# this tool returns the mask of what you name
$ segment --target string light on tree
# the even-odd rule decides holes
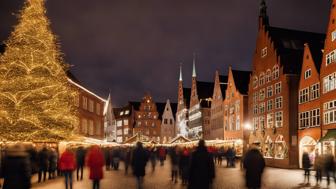
[[[28,0],[25,4],[19,15],[19,23],[11,34],[10,38],[6,42],[6,48],[4,53],[0,58],[0,138],[11,141],[56,141],[70,139],[73,135],[75,127],[78,123],[74,101],[78,96],[76,90],[71,87],[67,80],[66,71],[68,67],[63,61],[56,38],[52,33],[50,28],[50,24],[46,16],[46,12],[44,0]]]

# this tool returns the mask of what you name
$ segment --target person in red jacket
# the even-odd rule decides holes
[[[161,146],[159,149],[159,153],[160,165],[163,166],[164,165],[164,161],[166,157],[166,152],[165,148]]]
[[[65,152],[61,155],[59,162],[59,167],[61,171],[62,171],[65,178],[65,181],[66,189],[70,188],[71,189],[72,189],[72,182],[73,184],[72,174],[76,167],[75,155],[74,154],[68,147]]]
[[[102,152],[98,146],[92,146],[87,156],[87,166],[88,166],[90,171],[90,175],[89,177],[92,181],[93,179],[93,189],[99,189],[100,181],[103,177],[103,168],[105,160],[104,161],[104,156]]]

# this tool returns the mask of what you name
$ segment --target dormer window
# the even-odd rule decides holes
[[[306,79],[310,77],[311,77],[311,69],[309,69],[305,71],[304,78]]]
[[[261,56],[263,59],[266,55],[267,57],[267,47],[266,47],[262,49],[261,52]]]

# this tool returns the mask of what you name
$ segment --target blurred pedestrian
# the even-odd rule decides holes
[[[321,154],[320,156],[318,150],[316,150],[315,155],[314,168],[316,173],[315,174],[316,181],[316,185],[320,185],[318,184],[321,183],[322,179],[322,174],[323,164],[323,160]]]
[[[85,157],[86,153],[85,149],[81,146],[77,148],[76,153],[76,157],[77,169],[76,174],[77,172],[77,181],[83,179],[83,172],[85,161]]]
[[[326,154],[325,153],[323,160],[324,158],[324,170],[327,177],[327,184],[329,187],[330,183],[330,177],[333,177],[334,181],[335,182],[336,182],[335,173],[335,166],[334,157],[331,152],[331,151]]]
[[[257,189],[261,187],[261,180],[263,171],[265,167],[265,161],[262,155],[258,149],[256,148],[252,148],[247,152],[246,153],[243,162],[243,168],[244,166],[246,172],[245,173],[246,187],[250,189]]]
[[[207,150],[204,140],[200,140],[197,147],[196,151],[193,152],[191,156],[191,163],[190,165],[188,189],[209,189],[215,177],[215,173],[214,162],[213,158],[209,152]]]
[[[159,149],[159,153],[160,165],[163,166],[164,164],[164,162],[166,158],[166,150],[162,145]]]
[[[154,148],[151,148],[149,152],[149,156],[151,164],[152,170],[152,174],[155,170],[156,164],[157,152],[156,147],[152,147]]]
[[[184,185],[188,183],[189,169],[190,159],[190,155],[189,151],[185,146],[183,150],[184,151],[182,151],[179,163],[180,163],[182,178],[182,184]]]
[[[90,173],[89,177],[93,182],[93,189],[99,189],[100,187],[100,181],[103,177],[104,156],[103,153],[98,146],[94,145],[96,146],[92,146],[87,156],[87,166],[89,167]]]
[[[43,179],[43,183],[46,179],[46,175],[48,171],[49,165],[49,156],[48,158],[49,152],[46,146],[43,146],[42,150],[38,152],[38,169],[39,167],[38,174],[38,182],[41,182]]]
[[[112,154],[112,167],[115,169],[113,170],[118,170],[119,168],[119,164],[121,156],[120,148],[118,147],[117,147],[113,149]]]
[[[57,167],[58,163],[58,154],[56,150],[57,149],[51,148],[49,151],[49,168],[48,170],[49,174],[49,178],[47,179],[54,179],[56,176]]]
[[[66,189],[72,189],[73,183],[73,172],[76,168],[76,164],[75,157],[74,153],[68,148],[63,153],[60,158],[59,163],[60,170],[61,170],[65,178],[65,183]]]
[[[126,176],[128,173],[129,164],[131,163],[131,151],[130,147],[127,147],[124,153],[124,157],[125,171]]]
[[[4,178],[3,189],[29,189],[31,186],[31,171],[30,162],[28,154],[25,150],[24,146],[21,144],[16,144],[11,146],[10,146],[6,149],[5,153],[5,157],[3,161],[3,176]]]
[[[145,168],[148,160],[148,156],[147,153],[143,147],[141,142],[137,142],[136,147],[133,152],[132,163],[132,165],[133,173],[136,178],[136,188],[138,189],[142,189],[143,182],[143,178],[145,175]]]
[[[171,163],[171,178],[172,182],[177,183],[178,178],[179,166],[179,154],[178,147],[176,146],[172,148],[170,153]]]
[[[302,166],[304,170],[304,182],[305,184],[307,179],[307,184],[310,184],[310,174],[311,162],[309,156],[310,155],[306,152],[304,152],[302,156]]]
[[[110,170],[111,166],[111,161],[112,149],[108,147],[104,147],[106,148],[103,148],[105,159],[105,166],[106,170]]]

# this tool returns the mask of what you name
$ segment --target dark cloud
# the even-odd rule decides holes
[[[209,1],[199,0],[172,0],[166,1],[152,0],[48,0],[46,4],[53,31],[59,37],[65,57],[67,62],[74,65],[73,72],[83,84],[103,97],[107,96],[110,89],[116,105],[122,105],[128,100],[139,100],[146,91],[150,92],[156,100],[163,101],[169,98],[176,101],[178,72],[180,62],[183,62],[185,85],[190,86],[193,51],[197,53],[197,73],[200,80],[213,81],[216,68],[223,73],[227,72],[227,66],[231,64],[234,68],[247,70],[251,68],[251,59],[255,46],[259,0],[213,0]],[[319,32],[325,32],[328,19],[330,1],[302,0],[267,0],[271,25],[289,28]],[[22,5],[23,0],[0,0],[0,41],[7,39],[12,28],[16,22],[16,17],[11,13],[17,13]]]

